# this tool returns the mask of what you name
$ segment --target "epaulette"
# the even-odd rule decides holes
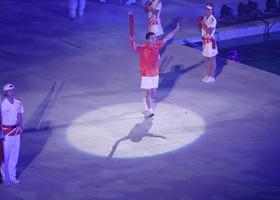
[[[22,100],[18,98],[14,98],[17,100],[22,104]]]

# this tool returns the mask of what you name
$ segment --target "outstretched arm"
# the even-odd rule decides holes
[[[163,38],[163,42],[165,43],[172,38],[175,34],[180,28],[180,25],[178,21],[176,28],[171,32]]]

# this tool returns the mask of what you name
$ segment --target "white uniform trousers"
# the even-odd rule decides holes
[[[18,162],[20,146],[20,139],[21,135],[19,133],[18,135],[12,136],[5,136],[5,141],[3,141],[4,151],[5,155],[4,156],[6,162],[7,160],[7,163],[4,163],[7,164],[8,166],[9,178],[11,179],[15,179],[16,177],[16,166]],[[5,167],[3,162],[3,164],[1,166],[1,174],[3,179],[6,180]]]
[[[85,13],[84,12],[86,0],[70,0],[69,3],[69,17],[71,18],[75,18],[76,16],[77,11],[78,13],[78,15],[81,16]],[[78,11],[77,9],[78,7]]]

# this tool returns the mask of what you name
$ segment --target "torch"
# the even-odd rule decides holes
[[[130,34],[130,39],[131,37],[130,41],[132,47],[133,45],[134,31],[134,24],[133,17],[133,13],[131,11],[128,13],[129,18],[129,22]]]

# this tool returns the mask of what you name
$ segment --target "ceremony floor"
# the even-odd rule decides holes
[[[195,23],[197,16],[204,15],[204,7],[205,1],[163,0],[162,21],[165,34],[171,31],[180,21],[181,29],[162,51],[160,61],[160,84],[153,103],[155,114],[154,118],[145,118],[143,99],[146,91],[140,90],[139,55],[133,52],[129,44],[128,12],[132,11],[134,15],[136,44],[145,44],[145,34],[147,27],[147,14],[143,12],[140,1],[132,5],[119,5],[119,1],[108,0],[107,4],[94,0],[87,1],[85,15],[72,21],[68,20],[68,1],[58,0],[2,0],[0,6],[0,87],[9,82],[15,85],[16,97],[22,99],[24,106],[24,132],[22,136],[20,156],[17,170],[21,184],[0,185],[0,200],[7,200],[199,200],[280,200],[280,76],[217,56],[217,82],[205,84],[200,81],[205,75],[206,64],[199,50],[180,44],[187,38],[200,37]],[[220,7],[225,3],[237,7],[239,2],[231,0],[213,2],[217,9],[215,13],[218,19]],[[258,1],[259,7],[264,8],[266,2]],[[255,22],[250,22],[246,26],[253,26]]]

